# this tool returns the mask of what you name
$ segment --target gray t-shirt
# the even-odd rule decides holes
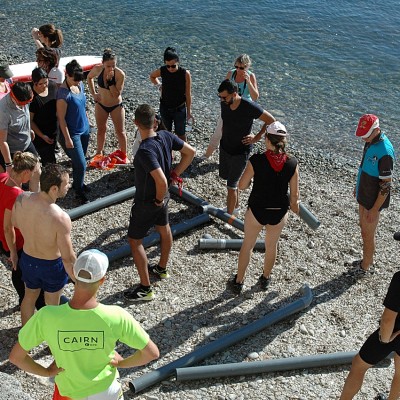
[[[29,145],[31,141],[30,131],[30,127],[29,104],[22,107],[16,107],[9,94],[0,100],[0,130],[7,131],[7,141],[11,154],[13,154],[17,151],[24,151]]]

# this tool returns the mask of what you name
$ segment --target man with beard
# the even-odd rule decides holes
[[[12,223],[14,227],[19,229],[24,239],[23,251],[19,262],[25,287],[25,295],[21,305],[21,317],[23,326],[34,313],[36,300],[42,288],[45,293],[45,301],[47,305],[58,305],[62,291],[69,277],[74,280],[72,269],[76,258],[72,245],[70,236],[71,228],[71,220],[67,213],[55,204],[56,200],[65,196],[69,188],[69,176],[66,170],[58,164],[49,164],[43,169],[40,179],[41,191],[37,193],[25,192],[18,196],[12,211]]]
[[[249,101],[239,96],[237,84],[229,80],[224,80],[220,85],[218,89],[218,96],[221,102],[221,117],[223,122],[222,131],[222,136],[220,144],[219,175],[221,178],[227,181],[227,212],[233,215],[235,208],[239,207],[238,182],[245,168],[252,148],[252,144],[258,141],[268,125],[275,121],[274,117],[260,106],[254,102]],[[251,130],[254,119],[259,119],[265,123],[263,129],[255,136],[251,134]]]

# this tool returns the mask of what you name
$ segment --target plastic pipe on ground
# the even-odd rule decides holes
[[[211,205],[206,201],[200,198],[188,191],[182,188],[182,198],[190,203],[203,208],[204,212],[207,212],[218,218],[219,218],[226,222],[230,223],[234,226],[243,231],[244,230],[242,221],[224,212],[220,209]],[[316,230],[320,226],[320,222],[301,202],[299,205],[299,216],[311,229]],[[170,192],[179,196],[179,189],[175,186],[170,186]],[[233,223],[229,222],[233,219]]]
[[[198,240],[198,247],[201,249],[240,249],[243,243],[243,239],[222,239],[206,238],[202,238]],[[257,240],[254,249],[257,250],[261,250],[261,251],[265,250],[265,242],[262,240]]]
[[[99,210],[109,206],[126,200],[134,197],[136,191],[136,187],[132,187],[99,199],[75,208],[68,211],[67,212],[71,219],[72,220],[76,219],[85,215]]]
[[[205,345],[182,357],[168,364],[129,382],[130,388],[135,394],[161,381],[174,374],[177,368],[182,368],[191,366],[233,345],[242,340],[263,330],[269,326],[283,319],[308,307],[312,300],[312,293],[310,288],[305,284],[301,289],[302,297],[299,299],[267,315],[260,319],[241,328]]]
[[[299,215],[302,220],[312,229],[315,230],[320,226],[320,221],[304,206],[301,202],[299,205]]]
[[[261,361],[233,363],[228,364],[212,365],[184,368],[176,368],[176,380],[183,381],[221,377],[249,375],[269,372],[284,371],[299,369],[313,368],[347,364],[351,364],[354,357],[358,352],[353,350],[352,352],[340,352],[328,354],[323,354],[277,359],[273,359]],[[389,364],[386,363],[385,367],[391,364],[389,359]]]
[[[172,235],[175,236],[191,229],[200,225],[207,223],[210,219],[208,214],[203,213],[191,219],[185,221],[181,223],[171,226]],[[118,259],[132,255],[131,254],[131,250],[129,244],[120,247],[106,254],[110,263]],[[149,247],[158,243],[160,239],[158,232],[154,232],[143,239],[143,245],[145,248]]]

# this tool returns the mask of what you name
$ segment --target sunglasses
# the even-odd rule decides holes
[[[235,64],[234,68],[237,69],[244,70],[247,68],[245,67],[236,66]]]
[[[229,96],[230,95],[226,96],[220,96],[218,93],[217,97],[218,96],[220,100],[226,101],[226,100]]]
[[[173,69],[177,68],[177,64],[173,64],[175,65],[167,65],[165,66],[169,69]]]

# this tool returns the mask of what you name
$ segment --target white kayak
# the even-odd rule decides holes
[[[61,57],[59,65],[62,70],[66,69],[64,66],[74,59],[80,64],[84,72],[88,72],[96,65],[100,64],[102,61],[102,56],[77,56],[73,57]],[[11,65],[9,66],[13,74],[12,81],[18,81],[27,82],[31,81],[31,76],[32,70],[37,67],[37,62],[31,62],[29,63],[24,63]]]

